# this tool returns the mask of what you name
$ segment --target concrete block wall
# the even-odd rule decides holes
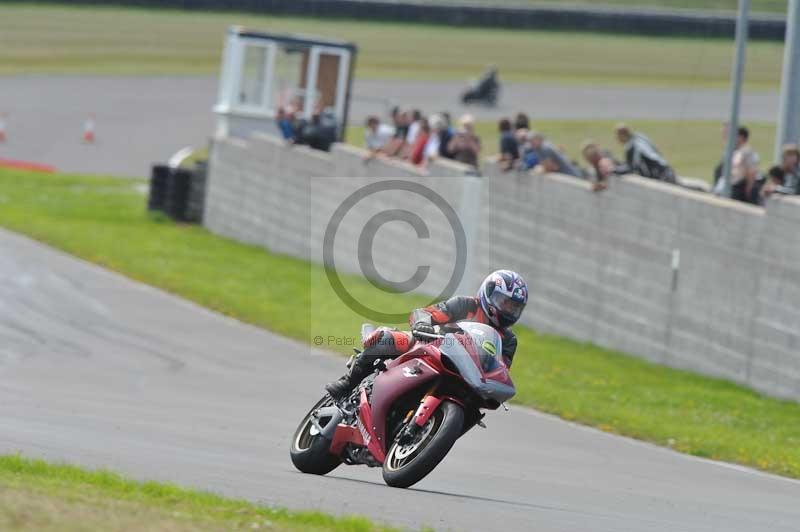
[[[435,163],[425,172],[401,162],[363,161],[363,150],[339,144],[329,153],[314,152],[302,147],[289,147],[266,135],[249,140],[217,139],[212,148],[205,221],[213,232],[321,263],[323,235],[333,212],[356,189],[371,183],[397,179],[426,186],[437,193],[458,213],[467,236],[469,260],[459,292],[472,292],[486,273],[500,267],[520,270],[531,286],[531,301],[522,322],[537,329],[616,349],[656,362],[735,381],[772,395],[800,400],[800,198],[780,198],[770,202],[766,210],[632,176],[619,179],[604,193],[592,192],[588,183],[565,176],[504,173],[487,161],[481,178],[469,176],[468,167],[448,161]],[[417,291],[435,296],[453,272],[455,248],[452,230],[435,203],[396,190],[375,195],[343,217],[334,248],[337,269],[361,274],[356,242],[368,219],[385,209],[408,209],[429,222],[430,237],[420,239],[407,223],[393,222],[380,228],[371,249],[377,272],[390,280],[409,279],[418,265],[429,264],[432,272]]]

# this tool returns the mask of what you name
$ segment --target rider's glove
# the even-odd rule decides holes
[[[435,330],[433,325],[423,322],[418,322],[413,325],[412,329],[412,333],[414,336],[418,336],[417,332],[418,333],[431,334],[435,334]],[[423,335],[419,337],[425,338]]]

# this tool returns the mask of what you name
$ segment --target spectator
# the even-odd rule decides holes
[[[781,168],[784,172],[783,187],[779,192],[785,194],[800,194],[800,150],[797,144],[785,144],[782,148],[782,155]]]
[[[424,150],[424,156],[427,161],[440,156],[443,139],[446,144],[449,140],[446,121],[441,114],[435,114],[430,117],[429,123],[431,131]]]
[[[770,168],[765,182],[760,190],[760,203],[763,205],[769,197],[777,193],[781,193],[785,188],[785,174],[784,169],[780,166],[777,165]]]
[[[759,155],[749,146],[749,130],[745,127],[738,127],[735,148],[731,160],[731,181],[730,185],[732,197],[746,198],[751,196],[745,193],[745,189],[749,190],[759,178]],[[720,171],[720,177],[715,184],[714,189],[714,193],[720,195],[724,193],[725,185],[725,181],[722,177]],[[748,201],[745,198],[741,201]]]
[[[372,115],[368,117],[366,121],[365,140],[367,150],[370,152],[370,156],[374,156],[383,150],[383,148],[387,145],[394,135],[394,128],[386,124],[382,124],[377,116]]]
[[[453,154],[448,150],[449,143],[455,133],[451,125],[451,119],[449,113],[443,111],[440,115],[442,122],[442,128],[439,134],[439,156],[450,159],[453,159]]]
[[[504,171],[511,170],[516,162],[519,158],[519,148],[517,140],[512,132],[511,122],[506,118],[499,120],[500,143],[499,141],[500,155],[499,162],[500,168]]]
[[[525,113],[519,112],[515,115],[514,126],[514,131],[520,130],[524,130],[526,131],[530,129],[530,125],[529,118]]]
[[[293,123],[290,116],[287,113],[285,109],[281,107],[277,112],[276,120],[282,136],[285,141],[294,142],[295,134]]]
[[[454,159],[465,164],[478,168],[478,159],[480,151],[480,139],[474,134],[474,118],[468,114],[464,114],[459,121],[459,129],[453,136],[448,144],[448,151],[452,154]]]
[[[566,156],[562,153],[540,133],[530,131],[529,136],[530,146],[536,157],[538,163],[534,170],[546,173],[559,173],[576,177],[583,177],[582,172],[569,162]]]
[[[675,173],[653,143],[643,134],[632,130],[625,124],[618,124],[615,129],[617,139],[624,147],[627,166],[628,171],[645,177],[671,183],[676,183]]]
[[[430,136],[430,129],[428,121],[422,117],[418,122],[419,124],[418,132],[415,136],[415,140],[413,145],[411,145],[410,154],[409,158],[413,165],[422,165],[425,161],[425,149]]]
[[[593,180],[593,190],[602,190],[607,188],[609,178],[613,175],[620,175],[625,173],[625,168],[623,164],[614,159],[613,155],[607,150],[602,150],[597,144],[590,140],[583,142],[581,152],[584,159],[589,165],[588,177]]]
[[[421,126],[422,114],[420,110],[416,109],[409,112],[409,116],[406,120],[409,124],[407,133],[406,138],[406,144],[409,146],[413,146],[415,144],[416,138]]]
[[[384,147],[385,154],[389,156],[398,156],[402,154],[406,146],[406,138],[408,133],[409,121],[410,115],[401,111],[397,106],[392,109],[392,118],[395,130],[394,136]]]

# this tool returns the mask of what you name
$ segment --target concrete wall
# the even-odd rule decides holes
[[[729,379],[776,396],[800,399],[800,198],[773,200],[766,210],[635,177],[620,178],[605,193],[593,193],[586,182],[558,175],[503,174],[489,162],[484,168],[485,178],[466,177],[466,168],[458,164],[434,165],[427,174],[403,163],[374,161],[365,166],[360,149],[339,145],[329,155],[298,147],[288,148],[265,136],[249,141],[218,139],[212,149],[205,221],[212,231],[271,249],[320,262],[322,234],[334,210],[355,188],[392,177],[426,185],[442,195],[461,217],[469,241],[467,269],[460,291],[472,291],[485,273],[503,266],[521,271],[531,286],[531,300],[523,322],[538,329],[616,349],[660,363]],[[435,295],[453,270],[454,247],[452,231],[432,229],[430,238],[422,240],[404,224],[389,225],[374,247],[376,269],[390,279],[407,279],[422,257],[431,257],[431,276],[418,291]],[[401,207],[410,199],[405,195],[379,197],[369,208],[343,218],[336,249],[337,268],[360,273],[355,240],[372,212]],[[413,206],[426,220],[438,214]]]

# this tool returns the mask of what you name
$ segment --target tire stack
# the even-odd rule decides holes
[[[194,168],[173,168],[163,165],[156,165],[152,167],[148,200],[148,210],[163,212],[171,218],[177,221],[187,223],[201,223],[204,205],[206,173],[206,162],[197,162]]]

